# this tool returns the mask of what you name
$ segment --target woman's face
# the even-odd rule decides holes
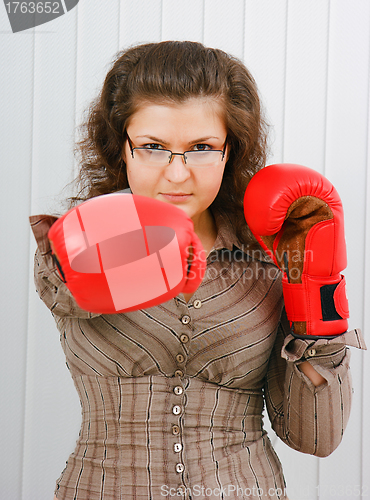
[[[127,132],[133,147],[148,147],[164,149],[179,153],[195,150],[206,150],[210,149],[223,150],[227,134],[221,111],[221,105],[214,100],[202,98],[193,98],[181,104],[144,104],[132,116],[127,128]],[[132,158],[128,141],[126,141],[123,154],[127,167],[128,182],[133,193],[153,198],[175,205],[184,210],[193,221],[195,229],[207,219],[207,210],[217,195],[221,184],[228,153],[227,146],[224,159],[217,162],[213,167],[192,167],[185,164],[182,156],[174,156],[171,163],[153,167],[140,162],[137,158]]]

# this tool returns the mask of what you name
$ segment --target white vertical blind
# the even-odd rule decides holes
[[[370,263],[368,257],[370,254],[370,177],[369,173],[370,165],[370,128],[369,124],[370,110],[370,93],[369,91],[367,102],[367,113],[368,113],[366,149],[367,149],[366,173],[364,177],[364,183],[366,191],[365,196],[365,201],[366,205],[362,211],[362,232],[365,236],[365,243],[363,255],[363,282],[359,282],[359,296],[363,295],[363,301],[359,301],[363,307],[363,328],[366,333],[370,327],[370,309],[367,304],[370,304],[370,286],[369,282],[370,272]],[[370,437],[370,426],[367,425],[370,408],[370,363],[367,356],[363,361],[362,384],[359,384],[359,398],[361,402],[361,421],[360,428],[362,436],[361,450],[356,462],[361,464],[361,478],[363,487],[366,488],[366,493],[368,493],[370,488],[369,469],[370,471],[370,453],[369,449]]]
[[[25,408],[25,372],[27,341],[29,253],[29,231],[27,220],[30,209],[31,160],[33,137],[33,79],[34,35],[30,34],[20,38],[14,38],[4,11],[0,14],[0,26],[1,48],[0,52],[1,82],[0,156],[2,181],[0,226],[1,232],[1,271],[0,290],[2,318],[0,360],[1,373],[0,390],[0,440],[2,453],[0,455],[0,497],[20,498],[21,493],[22,473],[23,433]],[[21,58],[18,64],[13,64],[17,58]]]
[[[284,158],[284,122],[285,118],[286,76],[287,11],[287,0],[277,0],[273,2],[257,2],[253,0],[246,0],[244,61],[257,81],[266,111],[267,118],[271,129],[270,135],[271,149],[270,163],[282,162]]]
[[[120,48],[125,48],[138,43],[160,41],[162,36],[162,22],[163,8],[161,0],[137,0],[134,2],[131,0],[118,0],[120,11],[120,27],[119,36]],[[185,3],[183,2],[175,2],[178,3]]]
[[[163,0],[163,14],[161,40],[187,40],[203,42],[204,34],[204,2],[197,0],[190,0],[186,2],[175,2],[172,0]]]
[[[244,26],[245,16],[245,4],[244,0],[234,0],[229,3],[224,0],[204,0],[204,37],[203,41],[206,45],[220,48],[242,59],[243,55]]]
[[[365,230],[367,151],[369,76],[369,47],[370,3],[365,1],[358,2],[355,9],[343,0],[339,2],[331,2],[330,8],[328,74],[328,85],[325,173],[332,181],[341,195],[345,211],[346,226],[353,234],[356,244],[349,247],[348,278],[348,293],[351,300],[352,326],[354,318],[363,317],[364,305],[362,299],[363,289],[359,286],[364,277],[365,257]],[[329,479],[344,486],[349,483],[369,485],[369,472],[364,477],[358,462],[358,451],[365,445],[361,431],[363,426],[361,407],[368,394],[361,392],[361,388],[364,355],[356,350],[352,351],[352,376],[355,390],[350,424],[344,437],[343,448],[346,452],[346,468],[338,469],[334,460],[340,457],[341,450],[337,450],[332,461],[323,461],[320,470],[320,480],[322,484],[329,485]],[[347,239],[351,238],[351,232],[347,232]]]
[[[289,2],[287,10],[286,69],[285,74],[285,109],[283,155],[283,162],[299,163],[310,166],[324,174],[326,117],[327,111],[327,81],[329,22],[329,4],[320,0],[314,0],[310,2]]]
[[[348,267],[346,273],[351,311],[350,327],[363,327],[366,336],[370,321],[370,267],[367,260],[370,248],[369,149],[370,2],[366,0],[228,0],[109,0],[80,0],[77,7],[54,21],[13,35],[4,8],[0,7],[0,65],[2,72],[0,91],[2,118],[0,122],[2,186],[1,195],[1,276],[2,348],[0,352],[1,381],[0,386],[0,500],[52,500],[55,482],[75,444],[80,423],[79,402],[65,363],[54,321],[34,291],[32,272],[35,245],[27,223],[29,214],[60,212],[62,199],[70,193],[62,189],[73,178],[75,165],[72,151],[76,126],[80,123],[83,110],[98,92],[111,61],[117,51],[136,43],[174,39],[199,41],[222,49],[244,60],[257,81],[271,127],[272,145],[270,163],[282,161],[305,164],[325,174],[337,188],[344,203],[348,252]],[[350,421],[341,445],[330,457],[320,459],[295,452],[278,440],[266,424],[284,468],[290,500],[370,498],[370,432],[368,422],[370,407],[370,365],[367,354],[352,349],[353,407]]]

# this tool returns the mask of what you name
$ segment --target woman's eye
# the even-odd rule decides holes
[[[149,143],[151,144],[146,144],[142,146],[143,148],[150,149],[163,149],[163,148],[160,144],[154,143]]]
[[[207,151],[212,150],[212,147],[210,145],[206,144],[196,144],[193,149],[195,151]]]

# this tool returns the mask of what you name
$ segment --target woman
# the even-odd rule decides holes
[[[244,64],[223,52],[192,42],[162,42],[134,47],[119,54],[104,82],[102,92],[91,107],[81,143],[80,193],[71,204],[104,194],[129,188],[134,193],[178,206],[190,217],[208,258],[205,277],[194,294],[182,294],[159,306],[123,314],[99,315],[81,310],[60,278],[53,262],[47,232],[56,219],[45,215],[30,218],[37,243],[35,279],[39,295],[55,316],[70,371],[81,400],[83,421],[77,445],[57,483],[55,498],[62,500],[191,498],[287,498],[282,467],[263,428],[262,411],[265,403],[274,430],[287,445],[305,453],[326,457],[338,446],[349,415],[351,392],[348,345],[363,347],[361,335],[357,330],[327,341],[293,339],[285,316],[279,270],[259,249],[244,220],[243,197],[248,181],[266,162],[266,128],[255,83]],[[198,166],[200,152],[213,156],[213,162]]]

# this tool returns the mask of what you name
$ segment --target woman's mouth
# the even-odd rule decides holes
[[[181,193],[183,192],[178,193],[172,192],[174,193],[160,193],[167,201],[176,202],[183,202],[188,200],[192,195],[188,193]]]

